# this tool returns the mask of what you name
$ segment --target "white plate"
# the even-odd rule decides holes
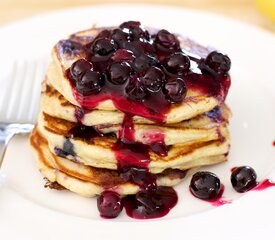
[[[43,188],[43,180],[34,163],[26,138],[15,138],[9,147],[5,161],[4,171],[6,178],[0,192],[0,237],[5,236],[9,239],[31,239],[53,239],[57,238],[68,239],[82,238],[101,239],[140,239],[143,233],[145,237],[162,239],[181,238],[227,238],[247,236],[244,238],[260,236],[264,239],[275,231],[273,216],[275,209],[275,188],[260,192],[249,192],[243,196],[233,191],[229,181],[231,166],[250,165],[257,171],[259,180],[269,177],[275,179],[275,148],[271,145],[275,137],[275,37],[271,34],[244,24],[217,16],[195,11],[151,6],[99,6],[61,11],[39,16],[4,27],[0,31],[1,42],[0,47],[0,79],[2,87],[11,71],[11,63],[17,59],[25,59],[31,61],[39,59],[49,60],[51,48],[55,42],[71,33],[90,27],[94,24],[101,26],[118,24],[129,19],[139,20],[145,25],[163,28],[186,35],[204,44],[213,46],[227,53],[232,59],[232,85],[227,101],[234,113],[231,121],[232,147],[228,162],[217,166],[206,168],[218,175],[225,186],[224,199],[234,200],[232,204],[216,208],[191,196],[188,190],[189,178],[182,184],[176,187],[179,197],[179,203],[166,217],[158,220],[136,221],[123,214],[115,220],[103,220],[99,218],[94,199],[86,199],[67,192],[57,192]]]

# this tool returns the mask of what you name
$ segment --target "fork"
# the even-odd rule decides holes
[[[3,84],[0,80],[1,85],[0,92],[0,168],[1,168],[8,144],[15,135],[22,134],[27,134],[32,131],[38,112],[41,81],[43,80],[46,68],[46,60],[40,60],[33,61],[28,60],[18,60],[12,64],[11,70],[3,80]]]

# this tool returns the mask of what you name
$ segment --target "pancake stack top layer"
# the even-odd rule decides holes
[[[156,217],[167,213],[176,201],[176,193],[169,187],[176,184],[186,175],[186,170],[201,166],[215,164],[226,160],[229,148],[228,120],[230,116],[230,111],[224,102],[230,86],[230,60],[226,55],[202,46],[186,38],[174,35],[165,30],[146,29],[138,22],[125,22],[117,28],[94,28],[71,35],[69,39],[60,41],[53,47],[52,60],[47,73],[46,79],[43,83],[41,99],[41,110],[37,125],[31,136],[30,142],[37,158],[40,171],[52,182],[56,182],[68,189],[84,196],[92,196],[101,194],[98,201],[101,214],[107,217],[113,217],[114,208],[104,213],[103,202],[114,199],[116,204],[121,201],[119,195],[138,194],[124,201],[128,213],[135,217],[144,217],[144,213],[138,213],[133,210],[138,205],[145,209],[147,217]],[[157,196],[163,204],[158,210],[152,201],[154,211],[145,205]],[[168,194],[171,201],[166,202]]]

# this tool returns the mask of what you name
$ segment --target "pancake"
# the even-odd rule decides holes
[[[210,117],[205,114],[200,115],[195,118],[181,122],[181,123],[166,125],[148,124],[148,120],[135,116],[133,118],[133,127],[135,131],[135,140],[144,144],[150,144],[150,136],[154,137],[159,136],[163,137],[164,143],[167,145],[180,144],[188,142],[217,140],[220,136],[220,133],[225,134],[227,127],[228,119],[230,116],[230,111],[226,105],[222,105],[219,110],[219,114],[217,114],[216,118]],[[77,113],[81,110],[70,103],[57,91],[52,87],[44,83],[41,100],[41,111],[51,116],[73,122],[79,122]],[[110,111],[92,110],[94,111],[83,112],[81,119],[81,124],[88,126],[92,126],[99,131],[105,134],[107,133],[114,132],[118,137],[125,114],[118,111]]]
[[[89,133],[86,128],[78,137],[77,134],[71,134],[77,125],[73,123],[56,118],[51,117],[45,114],[40,114],[37,126],[38,129],[47,140],[51,151],[56,154],[61,153],[72,160],[88,165],[99,168],[113,169],[117,169],[117,152],[114,150],[117,142],[117,138],[112,136],[100,137],[95,136],[91,137],[89,136],[84,138],[80,135]],[[206,142],[191,142],[184,144],[179,144],[171,146],[168,150],[167,155],[162,157],[151,151],[149,152],[148,167],[150,172],[155,173],[159,173],[169,168],[183,170],[195,167],[214,164],[218,163],[214,157],[227,154],[230,146],[229,141],[229,136],[226,130],[225,135],[221,135],[219,140],[215,140]],[[64,154],[64,146],[67,145],[66,150]],[[130,155],[135,153],[130,151]]]
[[[88,107],[89,105],[86,106],[87,101],[84,101],[82,96],[74,90],[71,83],[67,77],[67,69],[77,60],[86,57],[86,53],[80,48],[76,47],[93,39],[103,28],[99,28],[97,29],[93,29],[80,32],[73,35],[66,40],[63,40],[57,43],[52,52],[52,61],[48,69],[47,78],[50,84],[57,90],[71,103],[76,106]],[[212,110],[215,107],[220,104],[220,99],[208,93],[207,94],[196,88],[191,84],[188,88],[186,97],[180,104],[172,104],[161,121],[164,123],[177,123],[187,119],[190,119],[205,112]],[[204,47],[188,39],[182,37],[178,37],[183,48],[188,50],[192,53],[200,54],[199,58],[206,56],[210,51],[210,49]],[[111,99],[106,99],[101,101],[91,108],[108,111],[121,110]],[[140,116],[142,115],[139,111],[135,110],[137,107],[123,109],[131,114]],[[159,120],[159,116],[150,116],[153,121]],[[222,91],[221,95],[225,95],[228,93]],[[140,106],[136,102],[134,106]],[[147,111],[153,111],[151,108]]]
[[[116,171],[95,168],[78,163],[69,160],[55,155],[49,151],[47,140],[35,128],[30,137],[30,145],[35,155],[38,167],[41,173],[51,182],[56,182],[67,189],[80,195],[87,197],[92,197],[99,194],[105,190],[113,190],[121,195],[136,194],[140,189],[140,187],[132,183],[123,180]],[[161,174],[157,174],[157,186],[173,186],[181,182],[186,175],[186,171],[168,169]]]

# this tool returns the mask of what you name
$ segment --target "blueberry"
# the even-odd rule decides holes
[[[120,29],[121,29],[128,32],[131,36],[131,40],[133,41],[144,40],[149,40],[150,38],[149,32],[142,26],[140,22],[134,21],[123,22],[120,26],[119,25]]]
[[[130,41],[130,34],[127,32],[120,29],[115,29],[112,31],[111,38],[112,39],[121,47],[123,47],[123,43],[126,42]]]
[[[217,106],[210,111],[205,113],[205,115],[209,118],[216,120],[222,120],[222,116],[223,118],[222,113],[220,107],[221,106]]]
[[[70,40],[62,40],[58,42],[57,47],[58,51],[61,52],[62,56],[64,54],[67,54],[73,56],[77,56],[84,53],[85,49],[81,43]]]
[[[125,49],[118,49],[118,50],[114,52],[111,58],[114,62],[131,61],[133,61],[135,57],[134,58],[133,52],[130,51]]]
[[[209,200],[214,199],[218,197],[221,189],[220,179],[213,173],[205,171],[201,171],[194,174],[192,177],[190,185],[190,190],[195,197],[202,199]]]
[[[112,32],[110,30],[106,29],[104,30],[102,30],[96,37],[96,39],[103,38],[110,38]]]
[[[160,209],[164,208],[164,204],[161,198],[157,192],[147,191],[139,191],[136,195],[136,200],[139,204],[140,206],[138,207],[142,209],[139,210],[146,212],[154,212],[159,210]]]
[[[127,169],[121,173],[120,172],[120,177],[125,181],[134,183],[141,187],[142,189],[147,190],[154,190],[156,187],[156,175],[151,173],[146,169],[132,167],[128,169]]]
[[[180,102],[185,98],[187,91],[187,89],[184,80],[181,78],[178,77],[168,80],[164,86],[163,91],[166,97],[166,99],[172,103],[176,103]]]
[[[189,71],[190,65],[190,60],[188,56],[186,54],[182,53],[175,53],[168,57],[165,62],[165,66],[168,72],[175,74],[181,74],[186,73]]]
[[[100,38],[96,40],[95,40],[92,45],[92,50],[93,54],[101,56],[106,56],[110,54],[116,50],[117,48],[117,44],[113,41],[115,40],[104,38]]]
[[[71,69],[70,67],[70,72],[71,74],[74,79],[78,79],[82,77],[84,73],[88,71],[89,70],[91,70],[93,66],[91,65],[93,64],[84,59],[80,59],[78,60],[72,64]]]
[[[135,71],[141,73],[145,73],[147,69],[151,66],[157,66],[158,64],[158,60],[152,56],[151,55],[147,55],[143,54],[142,55],[136,58],[133,62],[133,67]]]
[[[123,46],[123,48],[132,52],[133,52],[134,56],[139,57],[137,56],[141,56],[144,52],[144,49],[141,42],[133,41],[135,42],[125,42]]]
[[[131,75],[130,80],[125,89],[125,93],[127,98],[132,99],[132,100],[141,102],[145,100],[146,94],[147,96],[146,90],[142,83],[140,81],[136,76],[132,76]]]
[[[141,80],[143,84],[147,89],[148,90],[152,92],[157,92],[162,88],[165,78],[164,73],[157,67],[152,66],[147,70],[145,74],[141,79]]]
[[[80,80],[76,81],[76,87],[79,92],[83,95],[85,96],[88,95],[95,94],[101,91],[101,87],[103,83],[103,80],[99,72],[90,70],[88,70],[82,77]]]
[[[171,34],[169,31],[165,30],[160,30],[157,34],[155,38],[155,42],[156,46],[162,50],[169,51],[173,50],[180,49],[179,42],[175,35]]]
[[[229,57],[228,56],[216,51],[212,51],[207,57],[205,61],[205,64],[218,74],[224,74],[228,73],[231,67],[231,61]]]
[[[237,192],[242,193],[250,190],[256,186],[257,184],[257,175],[254,169],[248,166],[242,166],[235,169],[234,169],[231,175],[231,182],[233,187]]]
[[[128,29],[137,28],[141,26],[141,23],[138,21],[128,21],[126,22],[122,22],[124,23],[120,24],[119,28],[122,29]]]
[[[122,84],[126,82],[130,74],[131,70],[131,69],[130,65],[126,62],[118,62],[110,65],[109,70],[109,79],[113,84],[118,85]]]
[[[101,194],[97,199],[97,206],[100,213],[100,216],[104,218],[114,218],[118,216],[122,210],[123,207],[122,204],[120,197],[117,193],[110,191],[105,191],[101,193]]]

